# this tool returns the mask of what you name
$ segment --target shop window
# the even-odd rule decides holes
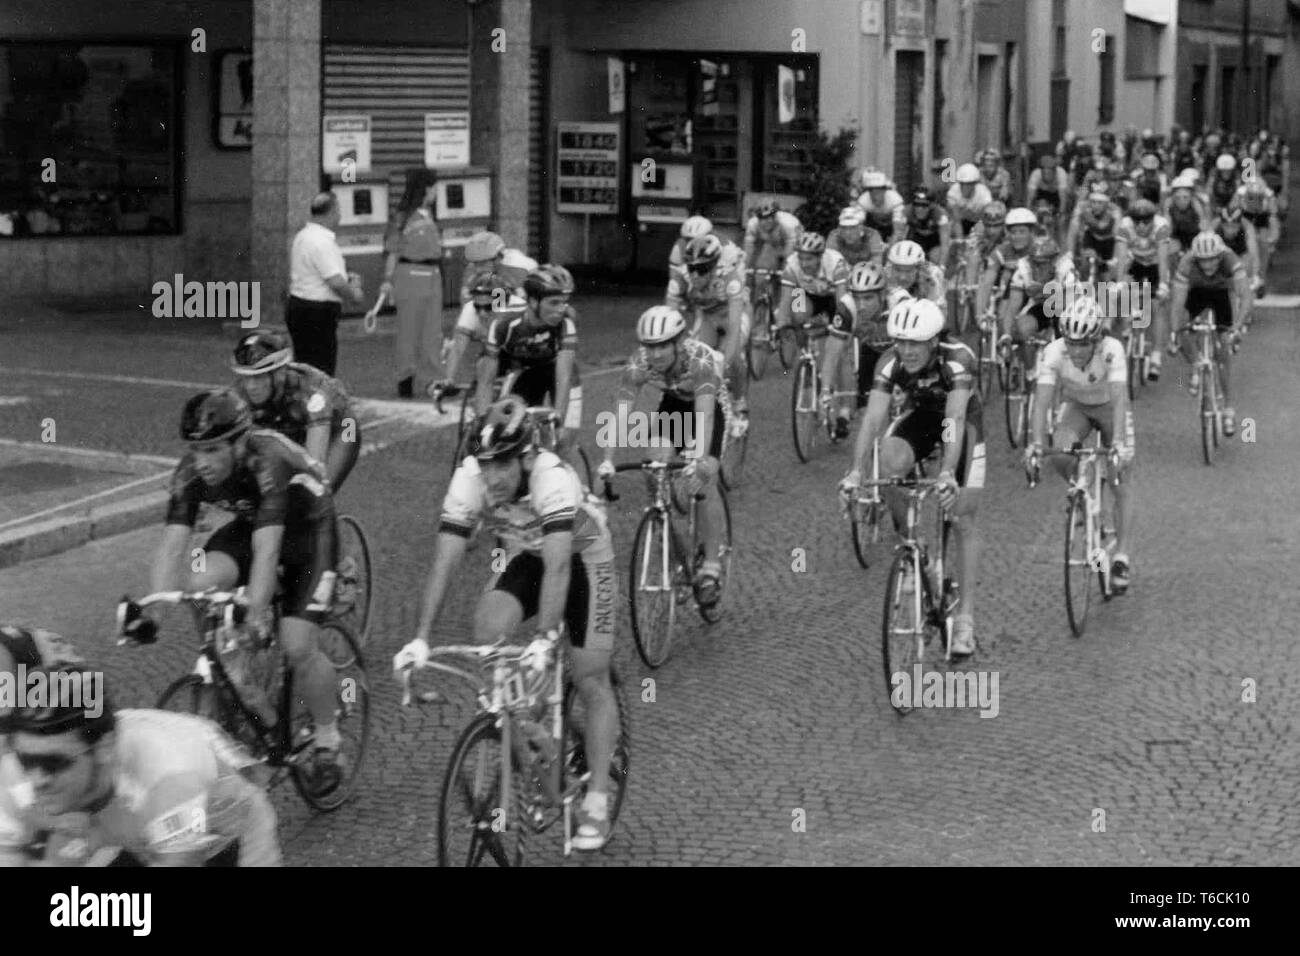
[[[767,75],[764,120],[767,136],[764,144],[762,186],[764,191],[807,196],[811,190],[811,165],[818,124],[817,117],[818,86],[815,59],[811,57],[789,57],[776,61]]]
[[[1221,82],[1219,90],[1219,124],[1224,130],[1237,130],[1237,125],[1234,121],[1234,112],[1236,108],[1237,91],[1236,86],[1236,68],[1232,66],[1224,66],[1221,72]]]
[[[178,60],[174,46],[158,44],[109,44],[0,42],[0,237],[174,233],[179,231]]]
[[[1099,92],[1098,125],[1103,126],[1112,122],[1115,114],[1115,36],[1107,34],[1103,39],[1104,43],[1102,51],[1098,54],[1099,70]]]
[[[947,40],[935,39],[934,44],[933,71],[932,146],[933,155],[937,157],[946,157],[944,110],[946,101],[944,87],[944,81],[947,65]]]

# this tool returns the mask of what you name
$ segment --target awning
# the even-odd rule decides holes
[[[1164,26],[1172,22],[1177,0],[1124,0],[1124,11],[1126,15],[1141,19]]]

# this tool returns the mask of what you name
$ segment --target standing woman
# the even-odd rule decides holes
[[[405,189],[397,210],[397,217],[384,242],[387,255],[384,281],[380,292],[388,292],[397,309],[396,367],[399,398],[412,398],[416,379],[422,379],[424,385],[441,380],[442,318],[441,235],[432,213],[436,195],[434,171],[423,168],[408,169]]]

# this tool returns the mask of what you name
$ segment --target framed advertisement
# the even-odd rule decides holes
[[[253,57],[251,51],[235,49],[216,51],[213,62],[213,138],[216,148],[234,150],[251,148],[253,119]]]

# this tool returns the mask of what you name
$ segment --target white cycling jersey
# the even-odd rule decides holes
[[[1089,406],[1102,405],[1110,401],[1110,383],[1127,384],[1127,359],[1123,344],[1112,336],[1103,336],[1098,342],[1089,360],[1082,369],[1068,356],[1065,338],[1056,339],[1043,348],[1040,354],[1037,380],[1040,385],[1061,386],[1061,399]]]

